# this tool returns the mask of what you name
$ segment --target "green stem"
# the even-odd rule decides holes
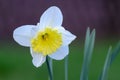
[[[48,57],[47,55],[46,60],[46,62],[49,74],[50,80],[53,80],[53,76],[52,73],[49,62]]]
[[[51,58],[49,58],[49,63],[52,75],[53,75],[53,62]]]
[[[65,61],[65,80],[68,80],[68,56],[66,56]]]

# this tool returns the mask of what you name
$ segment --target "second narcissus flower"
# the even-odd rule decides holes
[[[53,7],[48,8],[42,15],[40,19],[40,22],[36,25],[24,25],[19,27],[14,30],[13,35],[14,40],[19,44],[26,47],[30,47],[30,51],[33,59],[32,61],[34,65],[34,66],[38,67],[42,65],[46,60],[46,56],[48,56],[53,59],[58,60],[64,59],[64,57],[68,55],[69,51],[69,44],[77,37],[68,31],[63,28],[65,27],[62,27],[63,16],[59,8],[55,6],[51,6]]]

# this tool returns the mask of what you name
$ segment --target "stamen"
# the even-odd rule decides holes
[[[46,33],[42,35],[42,39],[45,40],[48,38],[48,33]]]

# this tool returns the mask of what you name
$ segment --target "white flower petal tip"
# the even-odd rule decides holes
[[[16,42],[22,46],[24,46],[29,47],[30,45],[31,29],[36,26],[32,25],[23,25],[23,26],[16,28],[13,33],[13,38]]]
[[[38,62],[34,59],[33,58],[32,62],[34,66],[38,68],[38,67],[42,66],[43,63],[39,62]]]
[[[42,27],[44,27],[48,26],[55,27],[62,25],[63,20],[63,16],[61,11],[58,7],[54,6],[53,6],[49,8],[42,14],[42,15],[40,19],[41,28]]]
[[[63,46],[61,47],[57,50],[58,51],[50,55],[47,55],[53,59],[57,60],[61,60],[65,58],[69,53],[69,47],[67,46]]]
[[[69,38],[71,38],[71,41],[75,40],[77,38],[75,34],[74,36],[74,34],[70,33]]]
[[[43,62],[44,63],[46,59],[46,57],[38,53],[39,54],[35,53],[33,57],[33,58],[32,62],[34,66],[38,68],[38,67],[42,66]]]
[[[77,38],[75,35],[70,32],[66,30],[62,31],[61,31],[63,35],[63,45],[68,45],[74,40]]]

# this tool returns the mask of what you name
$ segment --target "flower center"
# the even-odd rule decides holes
[[[62,44],[62,34],[57,31],[59,30],[50,27],[46,27],[43,31],[38,32],[36,36],[35,37],[31,39],[31,46],[34,51],[38,53],[41,53],[46,56],[46,55],[51,54],[58,50],[58,47],[59,49]]]

